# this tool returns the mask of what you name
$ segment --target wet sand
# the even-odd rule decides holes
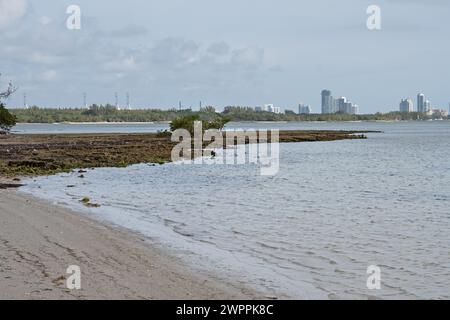
[[[183,264],[183,262],[154,247],[148,239],[121,229],[106,225],[69,210],[48,204],[24,195],[13,189],[2,189],[0,193],[0,299],[168,299],[242,299],[265,298],[250,289],[220,282],[211,275],[198,273]],[[71,264],[81,267],[81,290],[68,290],[66,286],[66,270]]]

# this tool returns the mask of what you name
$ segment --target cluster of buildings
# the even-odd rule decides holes
[[[306,105],[302,103],[300,103],[298,109],[298,114],[310,114],[312,113],[312,109],[310,105]]]
[[[341,113],[344,114],[359,114],[359,109],[358,105],[351,103],[353,102],[348,101],[346,97],[341,97],[337,99],[333,98],[331,91],[327,90],[322,90],[322,113],[325,114]],[[266,104],[261,107],[255,107],[255,111],[260,112],[264,111],[278,114],[282,113],[281,109],[280,107],[276,107],[272,104]],[[311,106],[303,103],[300,103],[298,107],[298,114],[312,114],[313,111]]]
[[[405,113],[416,112],[423,113],[429,116],[440,118],[444,118],[448,116],[448,111],[441,109],[437,108],[433,108],[431,102],[425,98],[425,94],[419,93],[417,96],[417,109],[414,108],[414,104],[412,98],[402,99],[399,106],[399,111]]]
[[[260,106],[256,107],[255,106],[255,111],[260,112],[269,112],[277,114],[281,114],[281,109],[280,107],[276,107],[272,104],[266,104],[261,107]]]
[[[337,114],[335,113],[355,115],[359,113],[359,105],[354,104],[345,97],[334,98],[330,90],[325,89],[321,93],[322,102],[321,105],[322,109],[321,110],[322,114]],[[417,107],[415,108],[413,100],[410,98],[402,99],[399,106],[400,112],[405,113],[417,112],[425,114],[430,117],[437,118],[447,118],[449,114],[449,111],[438,108],[434,108],[429,100],[427,100],[424,94],[420,93],[417,96]],[[256,107],[255,111],[264,111],[280,114],[282,109],[271,104],[267,104],[262,107]],[[312,110],[311,106],[303,103],[300,103],[298,107],[298,114],[312,114]],[[449,109],[450,111],[450,104]]]
[[[257,112],[269,112],[277,114],[281,114],[282,112],[280,107],[276,107],[272,104],[266,104],[262,106],[258,106],[253,109]],[[298,109],[298,114],[311,114],[312,110],[311,106],[300,103]]]
[[[359,114],[359,109],[358,105],[352,103],[352,102],[348,101],[346,97],[334,98],[330,90],[322,90],[322,114],[332,114],[336,113],[349,114]]]

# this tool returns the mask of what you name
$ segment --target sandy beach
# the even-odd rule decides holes
[[[259,298],[252,290],[221,283],[211,275],[200,274],[184,266],[183,262],[154,247],[147,239],[123,230],[100,223],[66,209],[50,205],[24,195],[13,189],[2,189],[0,193],[0,299],[174,299],[230,299]],[[66,271],[69,265],[77,265],[82,269],[81,290],[67,290],[66,285]]]

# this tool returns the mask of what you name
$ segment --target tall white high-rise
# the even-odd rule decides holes
[[[347,98],[345,97],[341,97],[337,99],[336,100],[336,112],[347,113],[348,113],[346,107],[347,102]]]
[[[413,112],[414,108],[412,99],[408,98],[409,99],[402,99],[400,103],[400,112],[406,113]]]
[[[417,111],[421,113],[425,113],[426,112],[425,99],[425,95],[421,93],[419,93],[417,97]]]
[[[425,113],[430,114],[432,113],[432,109],[433,109],[430,101],[428,100],[426,100],[424,104],[425,105],[424,110]]]
[[[335,106],[335,102],[331,94],[331,91],[329,90],[323,90],[321,94],[322,98],[322,114],[327,114],[334,113]]]

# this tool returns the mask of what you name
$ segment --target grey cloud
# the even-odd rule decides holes
[[[0,31],[5,30],[10,27],[14,25],[24,17],[27,11],[28,5],[27,0],[0,0]]]
[[[197,57],[199,50],[199,45],[192,41],[182,39],[172,38],[167,38],[158,43],[155,47],[151,49],[151,57],[154,62],[166,66],[180,66],[186,64],[193,63]]]
[[[135,46],[131,46],[114,40],[118,33],[112,31],[106,32],[97,27],[90,31],[72,32],[54,23],[41,24],[37,18],[33,24],[22,27],[7,35],[1,34],[0,39],[4,45],[0,47],[0,58],[8,64],[21,65],[15,71],[11,78],[26,90],[35,90],[53,84],[58,92],[82,90],[87,87],[94,88],[116,88],[132,87],[145,92],[148,87],[158,88],[159,92],[165,92],[169,95],[175,86],[179,91],[191,95],[200,94],[203,90],[212,92],[220,87],[232,87],[258,77],[257,73],[271,72],[264,64],[264,50],[256,47],[248,47],[235,48],[224,42],[217,42],[206,44],[183,38],[167,38]],[[120,38],[134,32],[134,27],[129,27],[120,32]],[[30,34],[30,27],[35,31]],[[105,35],[99,38],[99,34]]]

